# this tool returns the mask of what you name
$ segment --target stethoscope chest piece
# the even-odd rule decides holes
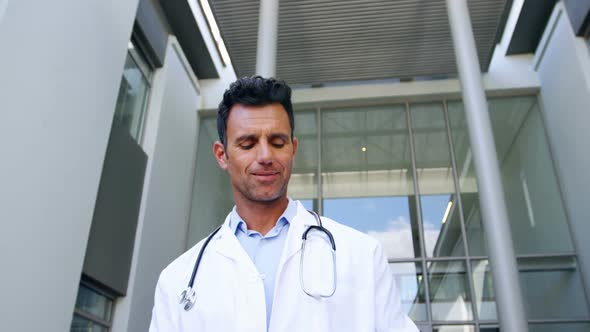
[[[195,303],[196,301],[196,294],[195,290],[191,287],[187,287],[180,295],[179,305],[180,304],[184,304],[184,310],[187,311],[191,309]]]

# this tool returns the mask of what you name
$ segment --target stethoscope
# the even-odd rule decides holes
[[[317,225],[310,226],[302,233],[302,241],[300,265],[300,282],[302,289],[308,296],[316,298],[325,298],[330,297],[335,293],[337,281],[336,276],[336,258],[335,254],[336,248],[334,238],[330,231],[323,227],[320,217],[314,211],[308,210],[308,212],[312,214],[316,220]],[[333,281],[331,289],[326,292],[317,292],[309,291],[305,286],[303,276],[305,249],[308,233],[313,230],[316,230],[321,232],[327,236],[330,243],[333,271]],[[218,233],[222,226],[222,224],[208,236],[200,250],[195,264],[192,273],[190,280],[186,289],[181,292],[179,304],[184,304],[184,310],[187,311],[191,309],[195,303],[196,297],[196,293],[194,289],[194,283],[196,276],[202,257],[207,246],[216,233]]]

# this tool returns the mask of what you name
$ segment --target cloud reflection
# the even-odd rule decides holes
[[[415,229],[415,238],[413,237],[411,225],[408,219],[402,215],[396,218],[388,221],[385,231],[369,231],[366,233],[380,241],[388,258],[409,258],[420,257],[420,252],[416,253],[414,248],[419,248],[418,243],[414,246],[414,241],[418,241],[417,229]],[[440,228],[431,222],[425,221],[424,225],[425,241],[427,253],[431,255],[439,236]]]

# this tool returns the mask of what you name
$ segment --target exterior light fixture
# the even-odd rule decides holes
[[[209,4],[208,0],[200,0],[201,8],[202,8],[210,28],[211,33],[220,54],[223,62],[225,65],[229,65],[231,62],[229,54],[222,38],[213,13]]]
[[[442,220],[442,224],[445,224],[447,220],[449,214],[453,203],[452,201],[449,201],[444,215]]]

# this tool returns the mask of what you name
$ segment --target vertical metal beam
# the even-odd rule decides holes
[[[321,110],[319,107],[316,109],[317,149],[317,172],[316,176],[317,180],[317,212],[319,215],[323,215],[323,194],[322,161],[322,131]]]
[[[427,254],[425,244],[425,235],[423,225],[419,183],[418,176],[416,154],[414,138],[412,114],[409,102],[405,102],[405,107],[406,121],[408,132],[408,140],[410,148],[410,153],[412,168],[412,172],[414,191],[416,213],[419,232],[420,246],[420,261],[422,265],[422,274],[425,296],[427,317],[429,326],[432,327],[433,316],[431,306],[430,292],[429,288],[428,269],[426,258]]]
[[[256,67],[256,74],[265,77],[276,77],[276,59],[278,32],[279,0],[260,0],[260,6],[258,32]]]
[[[462,202],[462,198],[460,180],[458,173],[453,139],[451,129],[451,124],[448,111],[448,105],[447,100],[443,100],[443,111],[449,150],[451,162],[454,186],[457,204],[454,207],[458,212],[463,243],[466,259],[466,265],[468,280],[468,285],[472,300],[471,302],[475,324],[475,331],[480,332],[480,320],[475,290],[471,256],[469,246],[467,240],[467,235],[466,224]]]
[[[502,331],[513,331],[526,332],[528,329],[519,281],[516,260],[508,221],[508,217],[488,110],[482,80],[469,13],[466,0],[446,0],[447,8],[454,46],[454,50],[461,83],[469,135],[476,169],[483,220],[488,247],[496,300],[496,305],[500,321],[500,327]]]

